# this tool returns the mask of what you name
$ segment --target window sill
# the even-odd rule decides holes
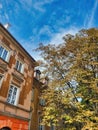
[[[1,103],[5,104],[5,108],[7,106],[9,106],[15,109],[15,108],[28,112],[29,112],[31,111],[24,108],[22,108],[17,105],[11,104],[7,102],[5,102],[1,100],[0,101]]]
[[[7,71],[7,67],[8,63],[1,58],[0,59],[0,69],[4,71],[4,72]]]

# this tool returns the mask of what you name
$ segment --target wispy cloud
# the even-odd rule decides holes
[[[38,11],[43,12],[45,11],[45,7],[43,7],[47,4],[49,4],[53,2],[55,0],[42,0],[38,1],[34,0],[23,0],[19,1],[21,4],[26,10],[30,10],[31,11],[30,9],[34,9]]]
[[[88,13],[84,22],[84,26],[88,25],[87,26],[87,28],[89,28],[93,25],[95,13],[98,5],[98,0],[95,0],[94,6],[93,7],[91,11],[91,12],[90,16]]]
[[[98,5],[98,0],[95,0],[95,2],[94,6],[92,10],[91,16],[88,23],[88,27],[91,27],[93,23],[94,17],[95,12]]]
[[[36,44],[36,39],[39,39],[37,40],[40,41],[42,40],[37,38],[39,38],[41,36],[39,35],[45,34],[43,33],[48,32],[48,34],[50,37],[51,38],[46,40],[46,42],[45,40],[43,44],[53,44],[57,45],[62,43],[65,41],[62,39],[64,35],[65,36],[66,34],[70,34],[75,35],[78,31],[79,30],[81,29],[74,27],[71,26],[69,29],[62,29],[58,30],[58,33],[52,32],[49,26],[45,25],[35,37],[32,36],[29,41],[29,42],[26,43],[24,42],[23,41],[24,45],[25,46],[29,49],[26,49],[30,51],[28,52],[37,60],[41,59],[40,53],[33,51],[34,48],[35,50],[38,46],[39,45],[35,46]],[[37,29],[35,32],[36,34]],[[34,43],[35,41],[35,45]]]
[[[43,12],[45,11],[45,8],[43,7],[44,5],[52,3],[54,0],[42,0],[44,1],[39,1],[35,2],[33,6],[35,9],[40,11]]]
[[[65,29],[64,28],[60,29],[62,28],[58,29],[58,32],[53,31],[52,28],[49,27],[51,26],[45,25],[43,28],[42,27],[38,33],[37,32],[37,30],[34,31],[35,34],[37,33],[37,34],[38,35],[34,35],[30,38],[30,42],[33,43],[37,44],[41,42],[43,42],[43,44],[53,44],[57,45],[63,43],[64,42],[62,38],[67,34],[71,34],[74,35],[81,29],[76,27],[70,26],[72,27]],[[47,38],[43,40],[42,41],[42,37],[41,36],[45,35],[45,33],[48,38],[47,40]],[[35,46],[32,47],[37,48]]]
[[[39,34],[39,35],[43,35],[47,34],[48,37],[51,37],[53,32],[51,27],[48,25],[44,25],[43,28],[40,29]]]
[[[60,44],[64,42],[62,38],[67,34],[70,34],[75,35],[79,30],[79,28],[73,27],[68,28],[70,29],[67,29],[63,30],[65,29],[60,30],[60,32],[54,34],[50,41],[50,44],[57,44],[55,45]]]
[[[3,7],[1,3],[0,4],[0,9],[4,8]]]

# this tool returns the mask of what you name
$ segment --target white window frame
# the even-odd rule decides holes
[[[9,88],[8,94],[7,98],[7,102],[13,105],[17,105],[18,103],[20,92],[20,91],[19,87],[15,86],[16,85],[11,84]],[[12,97],[14,97],[14,93],[13,95],[14,92],[15,87],[17,90],[15,98],[15,102],[13,104],[12,101]],[[11,88],[10,90],[10,88],[13,87],[14,89],[12,89],[12,93],[10,94],[12,94],[10,99],[9,100],[8,102],[8,98],[10,97],[8,97],[10,93]]]
[[[21,73],[25,72],[24,71],[24,63],[20,60],[16,60],[16,67],[15,65],[16,70],[20,72]],[[20,70],[20,66],[21,64],[21,68]],[[17,64],[18,61],[18,66]]]
[[[7,46],[6,48],[6,46],[1,44],[0,47],[1,48],[2,46],[3,49],[1,53],[0,58],[2,58],[4,61],[9,62],[10,54],[11,54],[10,51],[11,53],[10,48],[9,50]],[[3,58],[5,50],[7,51],[6,57],[4,58]]]

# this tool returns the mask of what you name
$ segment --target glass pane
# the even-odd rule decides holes
[[[18,60],[16,63],[16,68],[18,71],[19,62]]]
[[[0,47],[0,58],[2,54],[4,48],[1,46]]]
[[[3,52],[2,59],[6,60],[6,59],[8,52],[9,51],[5,50]]]
[[[15,86],[14,90],[13,95],[16,95],[17,91],[17,88]]]
[[[15,100],[13,100],[12,99],[11,104],[14,104],[15,102]]]
[[[1,81],[2,77],[0,74],[0,79]]]
[[[10,88],[8,94],[7,102],[11,103],[9,102],[11,102],[11,98],[13,91],[13,86],[10,86]]]
[[[21,73],[22,66],[21,62],[19,66],[19,70]]]
[[[16,96],[17,92],[17,88],[15,87],[14,86],[13,91],[12,97],[11,104],[15,104]]]
[[[14,104],[15,103],[16,95],[13,94],[12,97],[11,104]]]
[[[11,99],[11,94],[9,92],[8,96],[7,101],[8,102],[10,103]]]
[[[10,104],[15,104],[16,97],[17,93],[17,88],[13,86],[10,86],[9,92],[8,95],[7,102],[12,103]]]

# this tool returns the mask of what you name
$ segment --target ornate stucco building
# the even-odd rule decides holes
[[[0,25],[0,129],[2,128],[6,128],[6,130],[28,130],[30,126],[29,126],[31,115],[31,103],[32,91],[33,81],[34,69],[36,62],[28,53],[20,44],[9,32],[1,23]]]
[[[40,71],[38,70],[35,71],[36,62],[29,54],[21,45],[9,32],[1,23],[0,26],[0,130],[54,130],[54,128],[52,128],[41,125],[41,113],[43,108],[45,104],[44,100],[40,99],[42,89],[46,89],[47,87],[47,78],[46,80],[45,78],[43,83],[40,79]]]

